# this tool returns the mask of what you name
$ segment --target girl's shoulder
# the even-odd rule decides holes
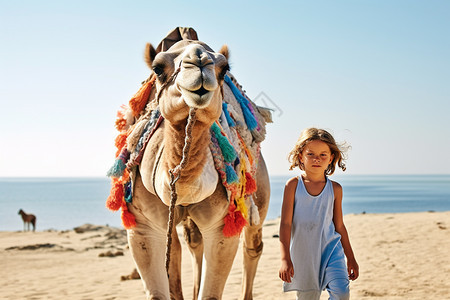
[[[337,192],[342,193],[342,187],[338,182],[331,180],[329,181],[332,183],[333,189],[335,193]]]
[[[296,177],[293,177],[287,180],[286,184],[284,185],[287,187],[296,187],[298,183],[299,180],[299,176],[294,176]]]

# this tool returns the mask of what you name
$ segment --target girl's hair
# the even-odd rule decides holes
[[[335,172],[336,164],[345,172],[346,168],[344,161],[346,159],[345,152],[348,147],[344,145],[338,145],[333,137],[330,133],[325,130],[316,128],[306,128],[301,134],[294,147],[291,151],[288,156],[288,161],[291,163],[290,170],[295,169],[293,168],[298,167],[302,170],[304,170],[303,164],[301,162],[299,157],[308,143],[315,140],[319,140],[325,142],[329,147],[332,155],[334,155],[333,159],[329,166],[325,171],[325,175],[331,175]]]

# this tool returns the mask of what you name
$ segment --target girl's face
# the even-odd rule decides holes
[[[318,140],[314,140],[307,143],[300,155],[300,161],[303,163],[305,172],[318,173],[324,174],[325,171],[333,160],[334,156],[331,152],[329,146],[325,142]]]

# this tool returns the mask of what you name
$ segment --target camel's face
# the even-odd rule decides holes
[[[226,55],[227,49],[222,50],[224,54],[213,52],[206,44],[196,41],[180,41],[171,47],[168,51],[159,53],[151,60],[151,67],[157,76],[157,90],[162,90],[160,96],[160,107],[161,111],[165,117],[171,119],[172,113],[176,112],[175,121],[187,117],[184,112],[181,116],[181,111],[187,111],[188,107],[202,109],[206,109],[211,113],[218,116],[207,116],[213,120],[217,119],[220,113],[222,97],[220,89],[225,73],[229,69]],[[173,73],[177,73],[175,79],[173,79]]]

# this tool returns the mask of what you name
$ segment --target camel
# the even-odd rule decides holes
[[[164,120],[152,136],[144,152],[139,167],[132,172],[132,202],[126,204],[126,209],[135,216],[136,225],[127,230],[130,249],[145,289],[147,299],[184,299],[181,287],[181,248],[176,229],[171,234],[170,262],[167,275],[165,267],[166,236],[169,219],[169,207],[173,198],[171,183],[176,187],[176,201],[173,214],[173,224],[183,223],[185,238],[191,255],[194,268],[194,299],[221,299],[226,281],[232,266],[239,242],[240,235],[224,236],[224,219],[230,211],[229,191],[225,188],[215,167],[210,147],[212,125],[223,115],[224,92],[230,93],[228,86],[224,83],[226,75],[230,78],[227,46],[223,46],[219,52],[215,52],[206,44],[198,40],[194,29],[178,28],[172,32],[176,38],[167,38],[155,49],[151,44],[147,44],[145,58],[156,79],[149,101],[156,103]],[[257,187],[252,199],[257,208],[259,222],[249,221],[243,232],[243,274],[241,299],[252,299],[253,282],[263,247],[262,236],[262,224],[267,212],[270,194],[270,189],[268,173],[263,157],[259,156],[254,175]],[[187,160],[179,172],[179,179],[173,184],[169,171],[175,169],[186,156]],[[193,111],[195,120],[191,128],[188,152],[185,147],[187,143],[186,129]],[[260,108],[253,104],[258,115]]]
[[[29,231],[30,229],[30,223],[33,227],[33,233],[35,230],[36,223],[36,219],[35,215],[31,214],[26,214],[21,208],[18,213],[19,214],[20,214],[24,223],[24,231]]]

